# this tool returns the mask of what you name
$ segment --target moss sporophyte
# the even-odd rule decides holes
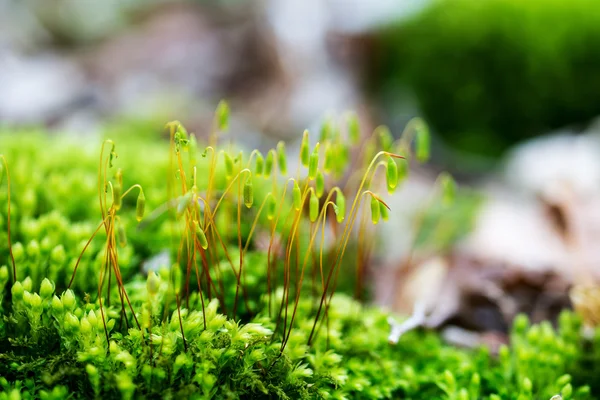
[[[169,144],[137,137],[131,132],[119,138],[119,158],[115,142],[107,140],[91,155],[70,142],[54,142],[43,136],[26,142],[0,136],[3,151],[0,225],[6,234],[0,246],[0,315],[0,399],[33,398],[51,399],[74,398],[365,398],[458,399],[501,398],[530,399],[562,393],[563,398],[587,398],[590,391],[575,374],[594,353],[582,351],[589,344],[580,337],[578,317],[565,313],[558,332],[545,325],[529,327],[528,321],[519,321],[513,333],[514,348],[501,350],[499,361],[485,351],[471,352],[445,346],[434,332],[408,332],[397,347],[388,345],[388,312],[363,306],[344,292],[362,297],[366,261],[373,247],[372,226],[391,217],[386,195],[395,191],[407,176],[409,159],[424,161],[428,156],[429,136],[421,120],[412,121],[397,142],[387,128],[379,127],[373,136],[362,136],[356,115],[350,114],[341,125],[329,117],[321,128],[318,143],[311,143],[311,134],[303,133],[297,169],[289,172],[284,142],[264,154],[257,150],[247,153],[222,144],[229,122],[229,107],[220,102],[205,144],[176,121],[168,123]],[[444,203],[452,202],[456,185],[445,173],[438,179]]]

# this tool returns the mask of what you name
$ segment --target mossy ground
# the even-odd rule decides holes
[[[435,332],[417,331],[407,333],[396,346],[388,344],[388,312],[359,304],[345,293],[334,294],[326,316],[318,320],[317,335],[309,341],[320,299],[303,289],[293,327],[284,325],[270,310],[265,284],[268,255],[253,245],[245,257],[247,301],[233,314],[236,278],[228,263],[218,262],[225,305],[193,289],[177,309],[179,294],[172,283],[171,265],[160,265],[148,278],[140,265],[150,258],[164,252],[175,258],[180,237],[168,216],[152,216],[138,225],[135,219],[135,197],[125,197],[119,215],[127,240],[117,252],[123,285],[132,306],[120,306],[120,287],[113,283],[109,303],[98,301],[98,282],[108,236],[101,230],[81,258],[71,290],[66,290],[82,249],[100,222],[97,189],[98,145],[71,138],[52,138],[24,131],[18,136],[0,135],[0,148],[11,166],[12,239],[18,282],[12,283],[12,267],[7,244],[6,185],[0,186],[1,224],[0,256],[5,266],[0,269],[0,399],[37,398],[49,399],[76,398],[290,398],[378,399],[383,398],[429,399],[547,399],[561,392],[564,399],[595,398],[600,389],[594,377],[600,376],[600,333],[590,340],[582,338],[578,316],[565,312],[556,331],[548,323],[530,327],[525,319],[519,319],[513,328],[510,347],[502,348],[497,358],[484,349],[464,350],[445,345]],[[119,157],[115,162],[123,171],[124,188],[137,183],[145,189],[147,216],[170,200],[164,183],[169,179],[169,142],[132,135],[115,135]],[[223,236],[234,252],[238,249],[235,229]],[[226,183],[226,174],[220,166],[215,185],[222,188]],[[274,288],[271,303],[279,304],[286,291]],[[256,183],[254,198],[261,199],[267,189]],[[295,305],[292,300],[285,309],[291,314]],[[241,235],[248,238],[250,229],[246,225]],[[198,174],[199,181],[207,179],[205,174]],[[285,347],[286,328],[290,336]],[[354,274],[346,269],[341,274]]]

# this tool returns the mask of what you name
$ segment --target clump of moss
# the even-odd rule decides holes
[[[375,87],[387,106],[398,103],[398,92],[407,87],[414,96],[423,114],[437,132],[454,148],[495,156],[517,141],[571,124],[585,123],[600,113],[600,80],[596,72],[600,66],[600,56],[593,49],[600,44],[600,6],[594,0],[574,0],[567,2],[560,0],[492,0],[482,1],[460,0],[435,0],[417,15],[387,27],[381,31]]]
[[[596,359],[595,347],[580,336],[578,318],[566,313],[557,332],[547,325],[530,327],[520,319],[513,334],[513,347],[502,350],[498,360],[485,351],[467,351],[445,346],[434,332],[410,332],[396,347],[388,344],[388,312],[368,307],[336,290],[346,276],[356,276],[356,298],[360,295],[364,259],[372,248],[372,226],[389,217],[384,190],[393,192],[407,175],[406,159],[428,159],[428,132],[418,120],[395,144],[386,128],[380,128],[356,156],[356,168],[345,187],[335,187],[333,177],[346,174],[353,144],[359,139],[357,120],[351,116],[341,128],[328,120],[321,129],[319,142],[311,146],[309,133],[303,134],[298,171],[290,175],[283,142],[264,155],[255,150],[249,155],[220,146],[219,138],[227,128],[228,109],[223,103],[218,109],[208,142],[204,146],[177,121],[167,124],[170,142],[121,138],[105,141],[99,151],[74,140],[51,142],[39,135],[26,142],[0,137],[10,173],[10,191],[0,190],[0,203],[12,206],[3,208],[0,226],[6,235],[0,246],[3,263],[0,274],[0,398],[276,398],[423,398],[536,398],[562,393],[563,398],[588,398],[582,366]],[[440,177],[442,204],[451,203],[456,186],[448,175]],[[355,261],[345,251],[351,241],[358,242]],[[260,244],[259,234],[268,239]]]

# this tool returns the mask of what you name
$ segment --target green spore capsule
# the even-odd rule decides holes
[[[258,152],[256,156],[255,167],[255,175],[258,176],[262,176],[264,169],[264,158],[260,152]]]
[[[452,176],[447,173],[442,173],[440,176],[440,184],[442,191],[442,203],[447,206],[451,205],[455,201],[457,185]]]
[[[317,173],[315,185],[315,189],[316,193],[319,198],[323,195],[325,186],[324,176],[320,169]]]
[[[415,142],[415,151],[417,160],[422,163],[428,161],[430,154],[430,134],[428,128],[423,122],[419,127],[416,133]]]
[[[281,140],[277,145],[277,149],[278,163],[279,169],[282,175],[287,175],[287,160],[286,156],[285,143]]]
[[[150,295],[156,295],[158,292],[160,285],[160,279],[153,270],[148,273],[146,288],[147,286],[147,290]]]
[[[356,144],[359,142],[360,138],[360,128],[359,124],[358,117],[355,113],[351,113],[348,115],[347,122],[348,134],[350,141],[352,144]]]
[[[247,179],[244,185],[243,192],[243,197],[244,203],[247,208],[251,208],[252,207],[254,198],[253,197],[253,187],[251,178],[250,178],[248,179]]]
[[[271,175],[273,167],[275,155],[275,152],[272,148],[267,154],[265,162],[264,172],[264,176],[268,179]]]
[[[329,142],[325,144],[324,165],[323,167],[325,172],[328,173],[332,171],[334,167],[335,154],[333,145]]]
[[[377,224],[379,221],[381,216],[380,211],[380,207],[379,203],[381,203],[373,196],[371,196],[371,219],[373,224]]]
[[[188,191],[185,195],[181,196],[177,204],[177,215],[180,216],[183,214],[190,204],[192,200],[193,196],[193,192],[192,191]]]
[[[112,188],[113,200],[113,205],[115,209],[117,211],[121,209],[122,205],[122,185],[117,182]]]
[[[145,204],[146,200],[143,191],[142,192],[141,189],[136,202],[136,219],[139,223],[143,219],[145,211]]]
[[[319,140],[324,143],[331,137],[332,125],[332,123],[331,118],[326,118],[323,122],[320,129],[320,135]]]
[[[344,220],[345,216],[346,207],[346,203],[344,194],[339,191],[338,190],[336,197],[336,219],[338,223],[340,223]]]
[[[293,195],[293,203],[294,207],[298,212],[302,207],[302,196],[300,188],[297,182],[295,181],[294,180],[294,185],[292,193]]]
[[[217,107],[216,114],[217,119],[218,129],[223,132],[228,130],[229,122],[229,112],[230,114],[228,103],[222,100],[219,103]]]
[[[234,172],[234,161],[230,154],[226,152],[224,154],[226,171],[226,175],[227,179],[229,179],[233,176]]]
[[[310,180],[314,180],[316,177],[318,168],[319,156],[318,150],[319,144],[318,142],[310,156],[309,161],[309,169],[308,176]]]
[[[398,183],[400,183],[404,181],[408,178],[409,171],[408,162],[406,159],[400,159],[397,165],[398,167]]]
[[[311,222],[315,222],[317,220],[319,211],[319,202],[318,198],[314,192],[315,191],[311,191],[311,194],[309,202],[309,217]]]
[[[387,207],[381,202],[377,202],[379,203],[379,206],[381,218],[384,221],[389,221],[389,211]]]
[[[301,143],[300,154],[301,162],[304,167],[308,167],[309,165],[310,159],[309,138],[309,134],[308,130],[305,130],[303,134],[302,142]]]
[[[398,182],[398,167],[396,161],[392,157],[388,157],[386,169],[386,182],[388,191],[390,194],[394,192],[397,186]]]
[[[381,146],[381,148],[385,151],[391,151],[393,143],[393,137],[388,127],[386,126],[381,126],[377,128],[377,129],[379,133],[379,139]]]
[[[267,217],[269,220],[273,220],[275,218],[277,206],[276,201],[274,196],[271,192],[268,194],[267,205]]]
[[[196,235],[198,239],[198,241],[201,247],[205,250],[208,248],[208,243],[205,232],[199,224],[198,221],[194,221]]]

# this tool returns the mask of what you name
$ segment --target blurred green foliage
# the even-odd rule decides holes
[[[484,1],[462,0],[439,0],[409,20],[397,23],[382,30],[377,51],[377,70],[375,88],[383,98],[398,98],[400,89],[408,87],[415,96],[421,111],[432,126],[452,147],[496,156],[509,145],[519,140],[539,134],[546,130],[574,123],[583,123],[600,114],[600,28],[600,3],[594,0],[488,0]]]

